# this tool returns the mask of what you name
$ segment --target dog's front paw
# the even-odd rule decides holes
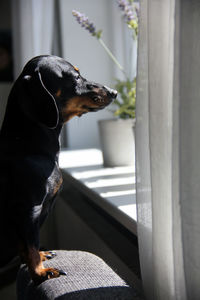
[[[41,251],[39,252],[41,260],[41,261],[45,261],[53,258],[57,255],[56,252],[52,251]]]
[[[47,268],[45,269],[44,269],[46,273],[46,277],[47,279],[59,277],[61,275],[67,275],[66,272],[62,271],[64,270],[59,270],[52,268]]]
[[[54,268],[45,268],[41,270],[39,271],[41,272],[37,272],[39,273],[33,275],[32,278],[35,284],[37,284],[37,285],[47,280],[52,278],[56,278],[60,276],[61,275],[68,275],[63,270],[59,270]]]

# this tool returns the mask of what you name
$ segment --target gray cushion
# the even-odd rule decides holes
[[[27,271],[27,268],[24,264],[20,269],[17,280],[17,290],[18,300],[37,300],[54,299],[58,300],[71,299],[113,299],[117,300],[139,299],[136,295],[134,289],[127,285],[103,260],[91,253],[80,251],[56,251],[57,256],[50,260],[44,262],[44,266],[49,267],[54,267],[58,269],[61,269],[67,273],[67,276],[61,276],[58,278],[48,280],[37,286],[34,285]]]

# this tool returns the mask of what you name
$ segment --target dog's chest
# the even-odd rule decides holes
[[[47,188],[49,196],[51,197],[55,196],[60,189],[62,185],[63,182],[62,175],[57,163],[56,163],[54,168],[52,172],[47,181]]]

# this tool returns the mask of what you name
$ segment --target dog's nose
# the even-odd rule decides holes
[[[106,86],[103,87],[107,90],[107,91],[109,94],[111,98],[116,98],[117,96],[117,91]]]
[[[118,93],[116,90],[112,90],[111,92],[112,98],[116,98]]]

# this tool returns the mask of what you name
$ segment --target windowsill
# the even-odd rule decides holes
[[[72,184],[76,188],[89,197],[91,201],[102,208],[124,226],[133,233],[137,235],[137,224],[136,205],[135,182],[134,166],[126,167],[104,168],[103,163],[102,154],[100,150],[96,149],[85,149],[83,150],[65,150],[61,151],[59,161],[60,166],[63,171],[64,178]]]

